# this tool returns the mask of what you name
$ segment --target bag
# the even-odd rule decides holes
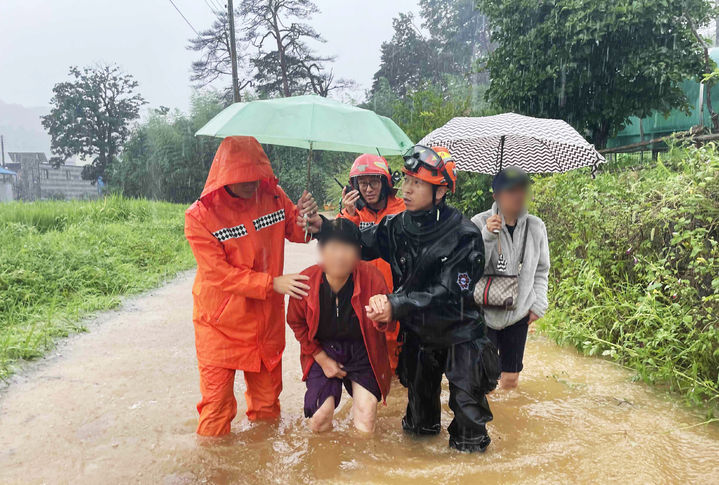
[[[505,310],[511,310],[515,309],[517,303],[519,290],[519,274],[522,266],[526,248],[526,244],[530,221],[527,217],[523,239],[521,256],[519,264],[519,271],[517,275],[490,274],[484,274],[478,281],[474,290],[474,299],[477,304],[483,307],[492,308],[499,308]],[[500,273],[506,269],[506,262],[502,254],[501,245],[501,236],[498,236],[498,267],[497,269]]]

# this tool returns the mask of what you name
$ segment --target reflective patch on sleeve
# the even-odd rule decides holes
[[[360,231],[361,230],[374,226],[376,224],[373,222],[360,222],[359,227]]]
[[[247,235],[247,231],[243,223],[239,225],[232,227],[227,228],[223,228],[219,230],[212,233],[214,237],[215,237],[221,242],[229,239],[238,238],[242,237]]]
[[[252,221],[256,232],[262,229],[283,221],[285,220],[285,211],[286,210],[282,209],[275,212],[265,215],[264,215]]]

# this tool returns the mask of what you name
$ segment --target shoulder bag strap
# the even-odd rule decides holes
[[[527,236],[529,231],[530,221],[529,216],[527,216],[527,219],[525,225],[525,231],[523,237],[522,250],[519,265],[519,271],[520,273],[522,267],[526,249]]]

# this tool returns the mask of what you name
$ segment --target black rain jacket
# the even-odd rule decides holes
[[[457,210],[442,203],[436,209],[415,213],[406,211],[396,215],[387,216],[378,224],[362,231],[362,258],[368,260],[382,258],[391,265],[395,291],[387,297],[392,307],[393,317],[399,321],[402,331],[411,331],[427,347],[444,347],[472,340],[484,335],[484,322],[481,309],[475,304],[473,297],[474,286],[484,271],[484,245],[480,230]]]

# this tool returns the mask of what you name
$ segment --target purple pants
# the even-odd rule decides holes
[[[310,418],[329,397],[334,397],[335,408],[340,404],[343,383],[351,397],[352,393],[352,382],[356,382],[374,395],[379,402],[381,398],[381,392],[373,372],[365,346],[363,341],[334,341],[322,343],[322,347],[329,357],[342,364],[347,374],[343,379],[337,378],[327,378],[319,364],[315,362],[310,369],[306,381],[307,390],[305,396],[304,411],[305,417]]]

